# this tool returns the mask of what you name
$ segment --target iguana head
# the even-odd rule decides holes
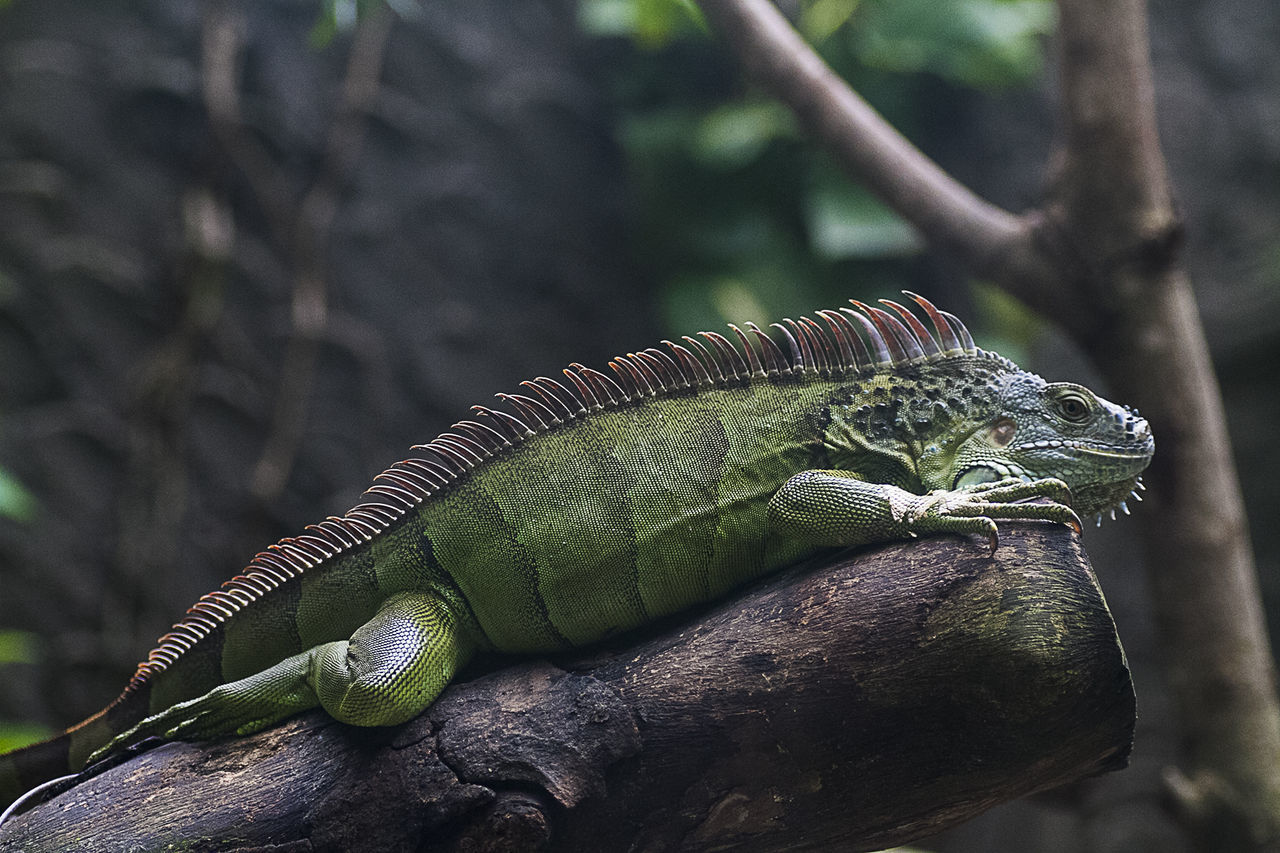
[[[1126,500],[1140,485],[1140,475],[1154,455],[1154,440],[1146,420],[1130,408],[1118,406],[1073,383],[1048,383],[1032,373],[1005,374],[1000,402],[993,416],[964,440],[950,457],[950,488],[1013,477],[1032,479],[1055,477],[1065,481],[1071,489],[1073,506],[1083,518],[1122,508],[1127,512]]]

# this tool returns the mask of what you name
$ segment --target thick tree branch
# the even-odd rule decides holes
[[[1142,515],[1158,627],[1182,735],[1185,767],[1168,771],[1172,790],[1202,851],[1271,850],[1280,845],[1280,704],[1241,494],[1221,398],[1190,282],[1176,256],[1180,227],[1157,132],[1154,91],[1146,35],[1146,5],[1140,0],[1061,0],[1059,33],[1062,88],[1064,170],[1054,195],[1052,217],[1090,268],[1074,298],[1093,307],[1092,321],[1062,312],[1072,332],[1089,346],[1120,397],[1137,403],[1150,420],[1160,448],[1147,477],[1152,499]],[[1030,298],[1042,307],[1055,301],[1046,293]]]
[[[1167,771],[1174,795],[1202,851],[1280,850],[1280,706],[1245,514],[1220,397],[1190,286],[1179,270],[1165,291],[1155,293],[1131,331],[1156,332],[1148,336],[1124,336],[1126,343],[1098,356],[1120,392],[1140,403],[1161,444],[1148,476],[1150,500],[1137,520],[1143,526],[1150,580],[1165,666],[1182,735],[1183,767]]]
[[[316,712],[251,738],[202,745],[168,744],[87,781],[7,825],[0,850],[160,848],[177,842],[208,851],[235,849],[520,851],[677,850],[874,850],[926,836],[1006,800],[1125,765],[1134,723],[1134,695],[1111,617],[1075,535],[1059,524],[1002,524],[1002,545],[993,559],[976,539],[936,538],[844,555],[831,564],[794,570],[691,621],[666,626],[633,648],[579,660],[524,664],[451,687],[423,717],[402,727],[372,731],[342,727]]]
[[[912,145],[823,62],[769,0],[700,0],[700,6],[746,67],[751,77],[793,110],[809,133],[884,201],[917,228],[933,246],[949,252],[978,274],[995,278],[1041,282],[1054,275],[1033,240],[1035,219],[1016,216],[979,198]]]
[[[1153,249],[1167,262],[1180,227],[1174,210],[1166,166],[1159,144],[1155,113],[1155,92],[1147,46],[1146,11],[1143,2],[1099,2],[1095,0],[1060,0],[1059,40],[1064,171],[1057,188],[1067,231],[1088,257],[1110,263],[1132,263]],[[1140,294],[1126,294],[1131,301]]]

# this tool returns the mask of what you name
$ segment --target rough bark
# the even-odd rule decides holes
[[[803,566],[693,619],[663,626],[634,647],[577,659],[519,664],[452,687],[422,717],[402,727],[380,730],[348,729],[315,712],[253,737],[203,745],[167,744],[90,779],[7,825],[0,849],[154,849],[180,843],[206,850],[651,850],[874,850],[926,836],[1004,801],[1125,765],[1134,723],[1134,694],[1113,622],[1077,538],[1064,526],[1028,523],[1003,525],[1002,544],[993,558],[977,539],[937,538],[843,555],[823,565]]]
[[[1087,260],[1081,287],[1094,316],[1073,321],[1071,331],[1087,345],[1119,394],[1138,403],[1153,426],[1160,449],[1148,474],[1150,499],[1139,521],[1144,528],[1156,615],[1183,739],[1184,767],[1168,769],[1169,794],[1202,851],[1280,850],[1280,703],[1244,509],[1221,397],[1190,282],[1176,255],[1181,231],[1156,133],[1153,83],[1147,54],[1145,4],[1060,0],[1065,166],[1049,209],[1078,256]],[[1065,289],[1040,300],[1045,306],[1063,302]]]
[[[1182,234],[1157,133],[1143,0],[1061,0],[1059,41],[1062,130],[1057,175],[1041,208],[1016,217],[974,196],[912,147],[820,61],[768,0],[700,0],[700,4],[755,80],[792,107],[807,130],[937,247],[1057,321],[1088,350],[1120,399],[1138,405],[1151,423],[1160,447],[1148,476],[1152,498],[1141,514],[1155,607],[1184,742],[1183,768],[1168,771],[1169,790],[1200,850],[1268,850],[1280,848],[1280,702],[1277,698],[1275,666],[1265,628],[1244,511],[1220,396],[1188,277],[1177,259]]]

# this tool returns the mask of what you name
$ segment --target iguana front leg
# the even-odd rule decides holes
[[[890,485],[865,482],[850,472],[835,470],[808,470],[793,476],[773,495],[767,508],[772,531],[807,544],[822,547],[842,547],[937,533],[979,534],[987,537],[993,554],[999,542],[995,519],[1048,520],[1066,524],[1080,532],[1080,519],[1066,503],[1070,496],[1067,485],[1057,478],[1025,481],[1012,478],[921,495]],[[1048,497],[1053,503],[1019,503],[1036,497]]]
[[[413,718],[433,701],[474,651],[474,644],[447,603],[437,596],[425,593],[400,593],[387,599],[374,617],[346,640],[325,643],[286,659],[262,672],[217,687],[202,696],[176,705],[146,719],[89,757],[92,762],[124,745],[152,735],[172,739],[203,739],[256,732],[295,713],[320,705],[336,720],[361,726],[394,725]]]

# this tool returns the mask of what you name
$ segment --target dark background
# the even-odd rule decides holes
[[[908,228],[847,182],[797,134],[786,115],[740,84],[736,68],[679,8],[599,0],[442,0],[406,5],[381,39],[341,31],[325,44],[310,38],[321,9],[318,0],[219,3],[190,0],[11,0],[0,4],[0,473],[0,658],[5,664],[0,716],[15,736],[31,723],[59,729],[113,699],[157,635],[265,544],[349,507],[377,471],[520,380],[652,344],[661,336],[918,290],[969,320],[980,341],[1055,379],[1082,379],[1102,391],[1084,359],[1046,323],[918,248]],[[1274,630],[1280,599],[1277,545],[1260,536],[1276,513],[1276,366],[1280,357],[1280,8],[1268,0],[1153,1],[1152,36],[1163,141],[1188,227],[1187,256],[1220,375]],[[1047,180],[1052,138],[1051,6],[1042,2],[866,2],[842,28],[823,24],[834,3],[786,5],[832,62],[924,149],[987,198],[1015,210],[1033,205]],[[1178,851],[1183,843],[1159,807],[1159,771],[1175,750],[1145,598],[1142,565],[1122,523],[1085,534],[1134,668],[1141,720],[1131,769],[1056,795],[1006,806],[925,846],[946,851]],[[376,84],[343,100],[344,85],[367,78]]]

